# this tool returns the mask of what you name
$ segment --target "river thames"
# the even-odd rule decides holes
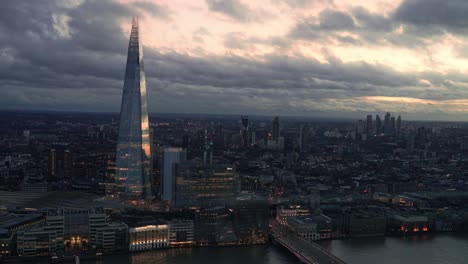
[[[427,264],[466,264],[468,257],[468,235],[459,235],[440,234],[432,235],[405,237],[393,237],[365,238],[327,241],[319,243],[349,264]],[[261,264],[300,263],[293,255],[278,245],[262,245],[258,246],[189,248],[163,250],[124,255],[106,256],[104,260],[84,263],[95,263],[108,264],[112,263],[121,264],[202,264],[210,263],[243,264]]]

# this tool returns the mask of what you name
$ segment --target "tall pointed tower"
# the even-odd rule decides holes
[[[120,116],[120,122],[116,155],[116,180],[118,196],[130,199],[143,200],[152,200],[151,179],[151,172],[152,164],[148,115],[147,107],[146,86],[143,59],[143,51],[139,35],[138,17],[134,17],[133,20],[129,44]]]

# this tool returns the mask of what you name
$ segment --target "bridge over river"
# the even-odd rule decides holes
[[[272,221],[271,228],[271,233],[273,240],[280,244],[286,248],[297,257],[304,263],[311,264],[345,264],[347,263],[338,258],[317,244],[311,241],[305,239],[280,226],[276,221]]]

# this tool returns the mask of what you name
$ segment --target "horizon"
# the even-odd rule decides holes
[[[305,121],[312,120],[346,121],[353,122],[365,119],[368,114],[372,116],[374,120],[376,115],[378,115],[383,118],[385,113],[364,113],[360,116],[356,115],[356,117],[330,116],[318,116],[282,115],[252,115],[245,113],[199,113],[195,112],[191,113],[175,112],[154,112],[148,111],[149,117],[153,118],[158,117],[155,115],[178,115],[187,117],[190,116],[197,116],[216,117],[223,116],[237,119],[243,116],[247,116],[250,118],[272,118],[277,116],[283,119],[289,120],[290,119],[305,119]],[[103,111],[99,112],[91,111],[74,111],[52,110],[35,110],[13,109],[0,109],[0,112],[26,113],[55,114],[92,114],[119,115],[121,112],[109,112]],[[460,120],[449,120],[427,119],[405,119],[402,114],[402,122],[425,122],[448,123],[468,123],[468,121]],[[394,116],[398,116],[399,114],[388,112]]]

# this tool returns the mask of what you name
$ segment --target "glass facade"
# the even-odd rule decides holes
[[[194,163],[186,162],[182,163],[176,164],[176,206],[212,206],[229,204],[233,202],[240,189],[240,183],[238,175],[233,167],[225,164],[215,164],[207,166],[199,166]]]
[[[133,20],[128,52],[120,116],[120,121],[116,157],[116,177],[117,191],[119,196],[131,199],[141,199],[152,200],[151,181],[151,161],[150,138],[147,105],[145,76],[143,62],[143,51],[139,36],[138,18],[134,18]]]

